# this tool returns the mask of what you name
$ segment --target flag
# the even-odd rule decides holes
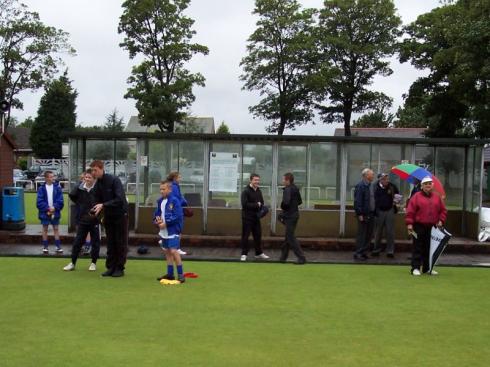
[[[431,231],[430,253],[429,256],[429,273],[432,271],[439,257],[444,250],[448,242],[452,235],[444,228],[433,227]]]

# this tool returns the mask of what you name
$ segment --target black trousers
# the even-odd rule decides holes
[[[298,259],[299,262],[305,262],[306,260],[304,254],[298,241],[295,235],[295,231],[299,218],[300,217],[294,217],[292,218],[284,218],[284,223],[286,227],[285,232],[285,239],[283,245],[282,243],[280,261],[286,261],[288,257],[290,248],[292,250]]]
[[[374,223],[374,216],[364,216],[364,220],[360,221],[358,216],[357,219],[358,225],[358,229],[356,241],[356,248],[355,255],[358,256],[365,255],[369,248],[371,240],[373,235]]]
[[[84,244],[88,233],[90,233],[91,239],[91,258],[93,263],[96,263],[99,257],[100,249],[100,232],[98,224],[92,224],[80,222],[78,225],[77,231],[74,243],[72,247],[72,263],[76,264],[81,248]]]
[[[242,255],[248,255],[249,249],[249,243],[248,239],[251,232],[252,233],[254,241],[255,250],[255,254],[258,255],[262,254],[261,241],[261,226],[260,219],[242,218],[242,235],[241,239]]]
[[[422,272],[424,273],[429,271],[429,258],[430,248],[431,234],[432,226],[415,223],[413,227],[415,232],[417,233],[417,239],[413,238],[413,248],[411,264],[412,269],[419,269],[422,265]]]
[[[107,240],[107,249],[106,268],[114,270],[124,270],[125,266],[128,248],[128,218],[127,215],[112,217],[104,217],[104,224]]]

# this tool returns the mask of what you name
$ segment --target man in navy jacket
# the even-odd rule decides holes
[[[103,209],[103,222],[105,229],[107,240],[107,250],[106,265],[107,271],[101,275],[106,276],[119,277],[124,276],[124,272],[127,254],[128,242],[128,216],[127,218],[128,204],[122,183],[118,177],[105,173],[103,161],[95,160],[90,165],[93,175],[97,180],[95,187],[95,198],[97,203],[93,208],[92,215],[99,216]]]
[[[354,259],[359,260],[365,260],[368,258],[366,254],[373,234],[375,209],[374,187],[372,184],[374,177],[374,172],[368,168],[362,170],[362,180],[356,185],[355,189],[354,208],[358,224],[358,229],[356,243],[356,250],[354,254]]]

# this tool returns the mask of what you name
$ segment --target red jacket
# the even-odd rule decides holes
[[[447,210],[440,196],[435,193],[426,194],[422,191],[415,194],[410,200],[407,208],[405,222],[407,225],[417,223],[428,225],[436,225],[440,221],[445,222],[447,215]]]

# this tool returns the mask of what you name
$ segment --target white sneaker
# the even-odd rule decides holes
[[[259,255],[254,256],[256,257],[254,258],[261,259],[269,259],[270,257],[263,253]]]
[[[48,248],[43,248],[42,250],[43,254],[48,254],[49,252]]]
[[[412,275],[416,276],[420,276],[421,274],[419,269],[413,269],[412,274]]]
[[[428,274],[431,275],[435,276],[439,274],[437,271],[433,270]]]
[[[70,263],[62,269],[65,271],[73,271],[75,269],[75,265],[71,262]]]
[[[56,249],[56,253],[63,253],[63,249],[60,247]]]
[[[185,255],[188,253],[180,249],[178,249],[177,252],[181,255]]]
[[[247,260],[247,255],[241,255],[240,260],[240,261],[244,261],[243,262]]]
[[[89,267],[88,270],[91,271],[96,271],[96,264],[92,262]]]

